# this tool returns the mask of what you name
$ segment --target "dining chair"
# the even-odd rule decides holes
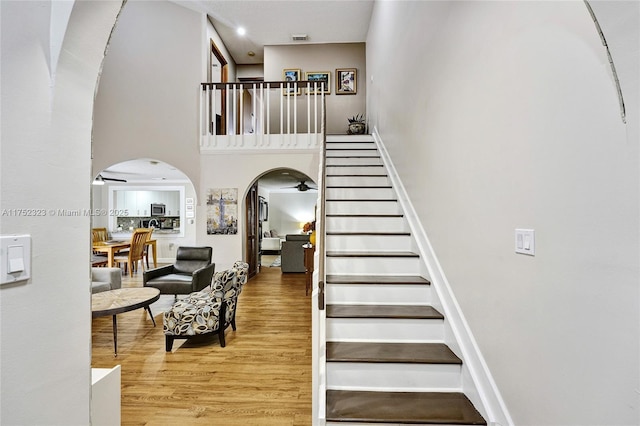
[[[147,269],[149,269],[150,268],[149,263],[149,245],[145,243],[144,252],[144,256],[146,264]],[[151,240],[153,231],[156,228],[135,228],[134,231],[141,230],[145,230],[149,231],[149,235],[147,241]]]
[[[143,271],[145,270],[144,263],[144,250],[146,243],[149,239],[151,234],[151,230],[145,228],[135,229],[132,236],[129,250],[126,256],[117,254],[114,258],[114,262],[118,264],[124,263],[125,265],[124,271],[127,272],[127,266],[129,269],[129,275],[132,276],[139,260],[141,262]]]
[[[108,239],[108,233],[107,228],[92,228],[92,243],[99,242],[107,241]],[[98,256],[102,257],[107,255],[104,253],[93,251],[93,256]]]
[[[92,228],[92,241],[94,242],[107,241],[108,239],[108,233],[107,228]]]

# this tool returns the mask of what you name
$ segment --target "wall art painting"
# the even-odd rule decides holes
[[[345,69],[336,69],[336,94],[357,94],[357,70],[354,68],[347,68]]]
[[[207,234],[214,235],[226,234],[227,235],[235,235],[238,231],[238,188],[212,188],[207,191]]]

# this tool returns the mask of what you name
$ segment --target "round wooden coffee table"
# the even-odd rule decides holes
[[[160,298],[160,292],[157,288],[145,287],[142,288],[123,288],[92,294],[92,318],[112,315],[113,321],[114,354],[117,356],[117,324],[116,315],[122,313],[135,310],[140,308],[144,308],[148,312],[155,328],[156,324],[149,306]]]

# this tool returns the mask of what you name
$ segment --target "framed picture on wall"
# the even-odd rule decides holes
[[[336,94],[357,94],[357,68],[345,68],[343,69],[336,69]]]
[[[313,85],[307,89],[308,94],[315,94],[316,92],[319,94],[321,93],[330,94],[330,72],[321,71],[323,72],[312,71],[314,72],[306,72],[306,80],[313,82],[316,81],[324,83],[324,90],[322,90],[322,86],[318,83],[318,90],[314,90]]]
[[[300,82],[301,71],[300,69],[283,69],[283,80],[286,82]],[[299,86],[292,84],[290,84],[288,88],[286,84],[283,90],[283,95],[300,95],[301,92]]]

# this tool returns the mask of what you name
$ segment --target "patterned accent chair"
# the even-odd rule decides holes
[[[175,339],[187,339],[194,336],[217,332],[221,347],[226,347],[224,332],[229,325],[236,331],[235,316],[238,296],[247,280],[248,264],[237,261],[232,269],[216,273],[213,278],[212,291],[193,292],[187,297],[176,302],[168,311],[163,314],[163,330],[165,335],[166,351],[171,352]]]

